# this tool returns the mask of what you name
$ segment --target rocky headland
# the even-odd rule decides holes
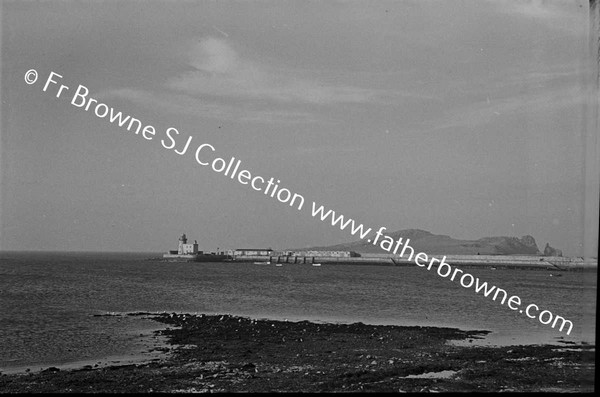
[[[455,239],[447,235],[437,235],[421,229],[407,229],[385,234],[395,240],[402,237],[404,242],[410,238],[410,246],[414,248],[416,252],[424,252],[433,255],[542,255],[534,237],[526,235],[519,238],[506,236],[486,237],[475,240],[465,240]],[[348,243],[317,247],[305,248],[303,250],[344,251],[353,251],[359,253],[386,253],[381,248],[370,243],[366,239]],[[561,251],[552,249],[555,253]]]

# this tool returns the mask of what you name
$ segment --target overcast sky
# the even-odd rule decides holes
[[[588,1],[418,1],[76,1],[1,1],[1,114],[0,249],[22,250],[163,251],[176,248],[178,236],[184,232],[204,250],[244,247],[288,248],[353,241],[358,238],[311,217],[310,208],[299,211],[196,163],[192,153],[180,156],[159,143],[168,127],[179,129],[178,146],[193,135],[190,151],[206,141],[216,148],[215,156],[239,159],[252,174],[279,179],[286,188],[316,202],[374,228],[385,225],[390,231],[415,227],[465,240],[498,235],[513,236],[534,235],[541,250],[547,242],[570,255],[583,255],[584,227],[584,212],[584,146],[587,122],[588,34]],[[91,97],[157,128],[157,136],[149,141],[69,103],[79,83],[89,88]],[[57,86],[41,91],[50,70],[60,74],[71,91],[56,99]],[[37,69],[40,79],[30,86],[24,82],[25,71]]]

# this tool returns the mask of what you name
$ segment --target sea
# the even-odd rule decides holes
[[[164,342],[152,332],[167,326],[141,316],[126,316],[132,312],[229,314],[261,319],[274,319],[292,321],[307,320],[321,322],[450,327],[466,330],[485,330],[491,332],[483,338],[455,343],[492,346],[499,345],[546,344],[566,346],[576,343],[595,344],[596,297],[597,281],[596,271],[572,272],[479,268],[464,268],[468,273],[521,298],[523,308],[530,303],[572,321],[575,326],[569,335],[513,310],[502,304],[423,268],[367,265],[334,265],[286,264],[282,265],[232,262],[208,263],[167,262],[157,260],[159,253],[19,252],[2,251],[0,255],[0,373],[11,373],[40,370],[51,366],[74,367],[145,361],[159,357]]]

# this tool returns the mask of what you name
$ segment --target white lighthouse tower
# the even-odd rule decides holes
[[[185,234],[181,234],[183,235],[179,238],[178,253],[180,255],[185,254],[186,249],[185,249],[184,245],[187,244],[187,238]]]

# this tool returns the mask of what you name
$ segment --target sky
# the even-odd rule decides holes
[[[597,156],[590,158],[589,146],[598,133],[591,128],[590,81],[595,71],[590,59],[588,1],[144,1],[1,1],[0,73],[0,250],[142,251],[155,253],[175,248],[182,232],[206,251],[234,248],[294,248],[354,241],[357,237],[312,217],[310,205],[315,202],[375,229],[385,225],[389,231],[416,228],[461,239],[532,235],[542,250],[547,242],[570,256],[597,256],[598,182]],[[282,181],[280,185],[306,199],[301,211],[197,163],[193,153],[201,143],[209,143],[216,151],[202,150],[203,159],[236,157],[251,174]],[[149,140],[110,121],[71,103],[79,85],[89,88],[89,97],[155,128],[156,135]],[[177,128],[174,150],[161,143],[167,128]],[[38,81],[27,85],[24,76],[29,69],[38,71]],[[51,71],[61,77],[42,91]],[[192,136],[188,153],[176,154]],[[60,84],[70,87],[56,98]]]

